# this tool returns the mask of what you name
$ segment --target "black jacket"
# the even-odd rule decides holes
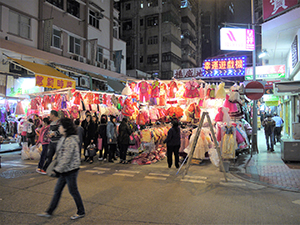
[[[49,133],[52,133],[53,131],[54,134],[55,135],[50,138],[51,140],[51,142],[58,142],[61,137],[61,135],[58,129],[59,129],[60,124],[60,120],[56,120],[58,121],[52,121],[50,124]]]
[[[128,145],[129,143],[129,136],[130,136],[132,132],[129,125],[128,124],[128,123],[122,121],[119,127],[119,131],[118,142],[119,144]]]
[[[99,128],[98,126],[98,130],[97,132],[102,140],[103,145],[106,145],[107,143],[107,133],[106,135],[107,129],[107,124],[100,124]]]
[[[91,140],[94,140],[95,145],[96,143],[95,144],[96,138],[96,134],[97,130],[96,125],[94,122],[90,121],[90,123],[86,123],[84,127],[83,127],[85,131],[84,142],[86,144],[90,144]]]
[[[167,138],[165,139],[164,143],[167,143],[167,145],[172,146],[178,146],[179,144],[179,147],[181,143],[180,134],[180,129],[178,126],[178,132],[173,126],[168,132]]]

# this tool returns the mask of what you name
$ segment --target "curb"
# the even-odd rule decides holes
[[[23,150],[22,149],[22,147],[20,148],[10,150],[6,150],[2,151],[0,149],[0,154],[14,152]]]

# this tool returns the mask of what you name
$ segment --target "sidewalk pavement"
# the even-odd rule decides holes
[[[257,135],[258,141],[258,149],[259,153],[252,156],[252,158],[250,154],[246,155],[240,155],[236,163],[233,174],[242,179],[259,184],[290,191],[300,192],[300,162],[293,162],[285,163],[281,158],[281,146],[278,142],[274,148],[275,152],[268,152],[267,150],[265,138],[263,130],[259,130]]]
[[[264,131],[259,129],[257,136],[258,140],[258,147],[259,153],[252,156],[252,158],[250,154],[246,154],[240,155],[235,163],[230,166],[230,172],[241,179],[258,184],[280,189],[291,191],[300,192],[300,162],[295,162],[285,163],[281,158],[281,152],[280,143],[278,143],[274,146],[275,152],[267,152],[265,140]],[[6,144],[1,144],[0,149],[0,154],[5,153],[17,151],[21,151],[21,146],[17,143]]]

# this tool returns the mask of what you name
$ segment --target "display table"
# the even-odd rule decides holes
[[[281,140],[281,156],[282,160],[286,162],[287,161],[300,161],[300,140],[290,139],[283,139],[285,140]]]

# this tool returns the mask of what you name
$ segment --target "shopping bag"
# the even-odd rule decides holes
[[[102,140],[103,142],[102,138],[98,137],[97,142],[98,142],[97,145],[98,143],[97,147],[98,145],[98,150],[102,150]]]
[[[135,145],[136,143],[136,141],[134,135],[133,134],[129,136],[129,145]]]
[[[49,165],[47,168],[46,172],[48,176],[54,176],[52,175],[54,172],[54,168],[57,164],[57,159],[54,159]]]

